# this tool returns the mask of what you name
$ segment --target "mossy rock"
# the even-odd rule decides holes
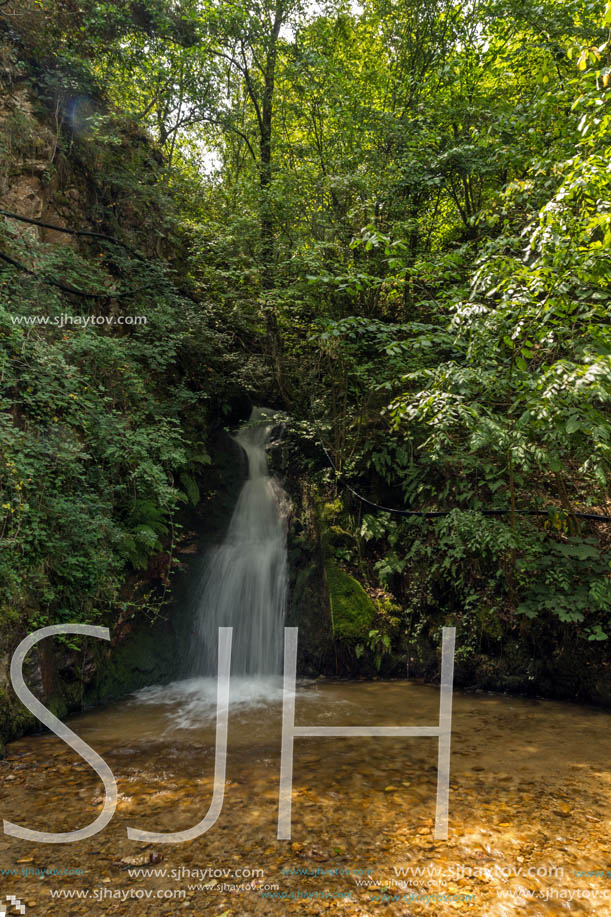
[[[28,731],[35,729],[38,723],[36,717],[32,714],[20,703],[12,703],[8,692],[0,688],[0,758],[4,757],[6,742],[10,741]]]
[[[356,640],[367,636],[376,615],[376,609],[373,603],[359,582],[332,563],[326,563],[325,570],[329,595],[334,636],[339,639],[348,640]]]

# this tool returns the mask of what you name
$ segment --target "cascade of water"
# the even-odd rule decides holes
[[[266,449],[276,424],[272,411],[254,407],[249,421],[241,427],[235,438],[246,454],[248,461],[248,477],[240,493],[224,542],[210,553],[197,612],[195,642],[195,672],[200,675],[214,675],[216,671],[218,632],[219,626],[233,626],[232,675],[267,675],[280,673],[287,588],[286,495],[278,483],[268,472]]]

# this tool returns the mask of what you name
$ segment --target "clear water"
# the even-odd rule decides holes
[[[433,840],[437,749],[436,739],[296,739],[293,791],[293,833],[290,841],[276,840],[280,759],[281,703],[277,679],[243,677],[233,683],[224,805],[218,821],[210,831],[188,844],[143,846],[127,839],[127,826],[160,832],[186,829],[200,821],[210,805],[214,771],[215,725],[215,680],[197,678],[142,692],[118,704],[70,719],[70,726],[107,761],[118,781],[119,803],[113,820],[103,832],[85,841],[66,845],[33,845],[12,837],[0,837],[0,869],[21,869],[20,861],[32,867],[83,868],[83,875],[46,878],[1,875],[1,893],[36,902],[25,914],[160,915],[255,917],[340,913],[347,917],[372,917],[376,915],[448,917],[462,912],[483,917],[510,917],[514,915],[609,914],[610,867],[609,846],[611,787],[611,716],[606,712],[569,704],[456,693],[454,703],[448,842]],[[9,745],[7,760],[0,762],[0,807],[3,818],[40,830],[67,831],[91,822],[99,810],[103,787],[93,771],[56,737],[29,736]],[[439,712],[439,689],[405,682],[342,683],[324,680],[299,685],[296,722],[305,725],[432,725]],[[257,884],[247,890],[196,889],[185,901],[141,900],[61,903],[50,898],[50,889],[160,890],[189,887],[193,879],[130,875],[121,860],[155,854],[160,869],[260,867],[264,881],[312,898],[278,901],[264,898]],[[474,905],[423,901],[379,903],[344,870],[359,869],[378,886],[396,880],[395,868],[409,865],[424,870],[413,889],[427,895],[439,892],[474,894]],[[564,876],[459,877],[440,887],[431,868],[448,871],[459,864],[473,869],[562,867]],[[499,894],[522,887],[538,894],[580,892],[582,897],[508,901]],[[353,897],[324,901],[313,896],[324,891]],[[313,870],[312,874],[286,875],[284,869]]]

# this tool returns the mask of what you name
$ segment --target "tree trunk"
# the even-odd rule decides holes
[[[259,171],[261,198],[260,209],[260,230],[262,273],[262,287],[265,303],[267,337],[279,389],[283,394],[280,342],[275,311],[269,296],[275,285],[275,256],[273,206],[271,199],[272,171],[272,135],[274,90],[278,37],[284,19],[285,9],[284,0],[277,0],[265,68],[263,93],[261,103],[260,136],[260,154]]]

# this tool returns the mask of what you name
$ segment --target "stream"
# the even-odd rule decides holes
[[[214,767],[215,716],[214,681],[195,679],[164,688],[148,689],[116,705],[71,718],[70,726],[108,762],[116,777],[120,793],[116,814],[108,827],[90,839],[73,844],[33,844],[6,836],[0,840],[0,864],[5,870],[83,869],[81,875],[3,875],[2,890],[23,900],[31,914],[172,914],[184,909],[193,914],[233,917],[271,913],[414,914],[452,914],[458,910],[480,915],[609,913],[609,901],[602,897],[611,887],[611,857],[607,840],[610,786],[611,716],[592,708],[495,696],[454,694],[448,841],[433,840],[437,749],[435,738],[296,739],[291,840],[277,841],[281,714],[278,684],[255,685],[248,679],[232,682],[225,802],[217,823],[198,839],[180,844],[141,844],[127,840],[127,826],[154,831],[176,831],[197,824],[210,805]],[[54,735],[43,735],[14,741],[0,765],[2,817],[41,830],[72,830],[93,820],[103,801],[103,787],[93,771]],[[296,723],[336,725],[436,723],[439,705],[439,689],[405,682],[317,682],[299,685]],[[109,893],[103,900],[53,901],[49,892],[60,889]],[[433,895],[473,896],[473,901],[373,900],[374,896]],[[147,891],[165,893],[184,890],[184,900],[150,900],[135,897]],[[548,898],[498,897],[521,888]],[[199,877],[198,869],[226,870],[228,878]],[[263,870],[255,877],[235,877],[235,870]],[[146,868],[168,869],[167,876],[145,876]],[[556,874],[524,877],[528,869],[551,871]],[[269,899],[265,894],[293,893],[294,899]],[[413,874],[404,879],[395,871],[409,867]],[[132,894],[123,901],[109,894]],[[600,871],[601,877],[577,875]]]

